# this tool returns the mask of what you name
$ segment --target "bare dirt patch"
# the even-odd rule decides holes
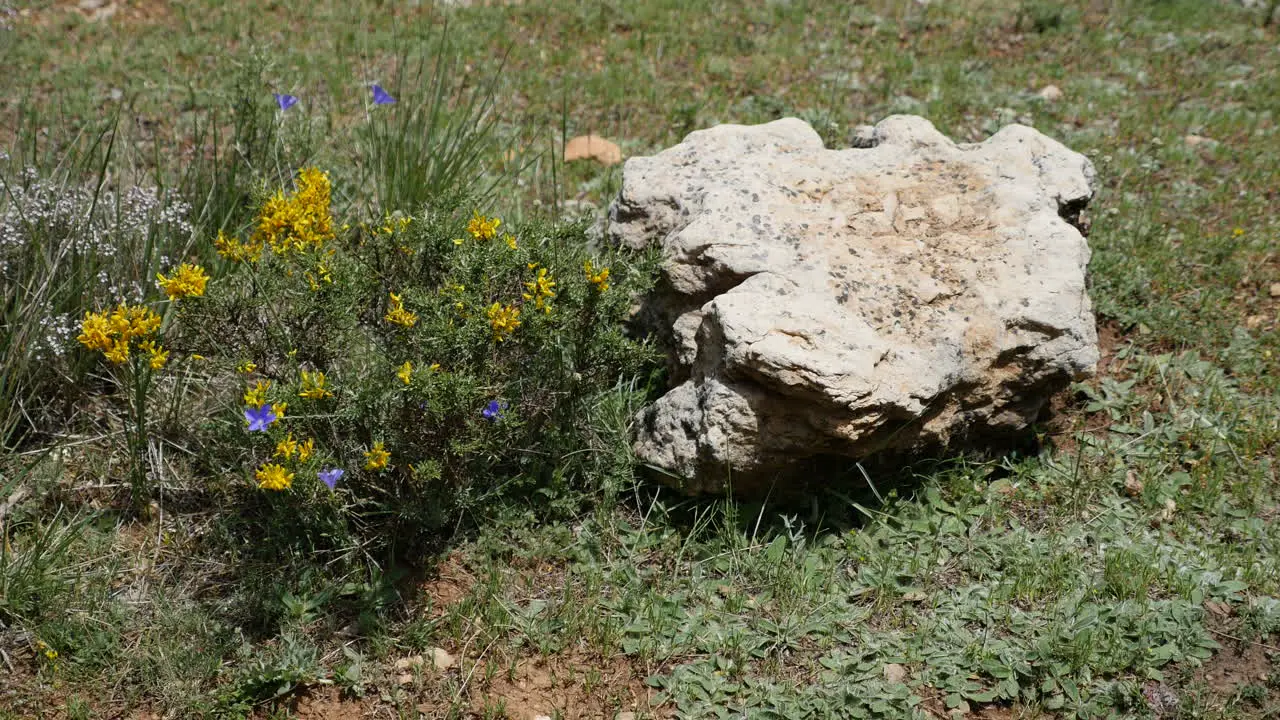
[[[1273,647],[1263,643],[1236,642],[1224,640],[1224,648],[1210,659],[1196,674],[1196,678],[1205,682],[1216,694],[1229,697],[1241,688],[1250,685],[1265,685],[1272,673],[1272,657],[1278,653]]]
[[[361,720],[380,717],[389,718],[396,716],[390,707],[379,707],[379,703],[370,699],[344,698],[337,689],[330,687],[310,688],[297,695],[289,705],[290,716],[302,720]],[[267,715],[265,711],[256,716],[261,718],[272,717],[277,715]]]
[[[71,0],[57,3],[41,9],[20,10],[18,14],[19,24],[26,24],[36,28],[73,27],[81,20],[97,23],[108,23],[113,25],[144,26],[165,23],[172,17],[172,10],[167,0]]]
[[[488,711],[500,711],[512,720],[531,720],[539,715],[575,720],[611,718],[618,712],[632,712],[659,717],[670,717],[669,711],[654,706],[650,688],[644,684],[642,674],[622,657],[607,658],[572,652],[564,654],[518,661],[511,672],[498,675],[471,694],[472,711],[480,715]]]
[[[421,599],[427,603],[429,608],[426,613],[433,618],[446,614],[449,608],[463,601],[471,595],[477,580],[462,561],[462,553],[454,552],[445,558],[437,568],[435,576],[421,583]]]

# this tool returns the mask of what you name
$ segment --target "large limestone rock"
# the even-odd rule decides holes
[[[1089,160],[1030,128],[1013,124],[978,145],[954,144],[923,118],[895,115],[876,125],[866,148],[828,151],[808,124],[792,118],[752,127],[727,125],[692,133],[680,144],[652,157],[633,157],[625,163],[622,190],[610,209],[609,239],[629,247],[661,246],[664,278],[641,312],[669,347],[674,387],[640,415],[635,450],[643,461],[674,476],[688,491],[759,490],[793,478],[821,457],[865,458],[884,451],[915,451],[976,444],[1026,428],[1054,392],[1091,373],[1098,358],[1095,324],[1084,278],[1089,254],[1079,215],[1091,197],[1094,172]]]

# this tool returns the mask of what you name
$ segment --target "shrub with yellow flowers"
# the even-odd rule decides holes
[[[344,224],[332,218],[330,177],[319,169],[300,170],[294,187],[264,194],[256,223],[240,238],[224,232],[207,242],[224,260],[213,274],[208,300],[183,316],[199,329],[200,353],[219,356],[238,390],[229,400],[224,433],[205,444],[221,450],[220,466],[241,467],[236,484],[244,502],[274,518],[266,524],[314,551],[325,543],[406,552],[434,540],[480,499],[572,480],[586,482],[583,468],[605,460],[584,450],[600,440],[585,420],[621,380],[651,372],[655,354],[622,332],[631,297],[651,275],[652,258],[588,251],[584,225],[516,225],[472,208],[441,203],[416,215],[403,208],[381,209],[372,219]],[[176,289],[194,286],[196,278],[180,269],[171,284]]]

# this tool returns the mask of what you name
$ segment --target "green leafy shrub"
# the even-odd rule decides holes
[[[509,230],[500,220],[442,205],[417,216],[393,214],[372,222],[339,226],[330,213],[328,175],[310,168],[299,173],[296,190],[266,196],[256,226],[243,237],[220,236],[215,242],[224,259],[203,299],[179,306],[181,332],[173,347],[208,358],[210,377],[239,377],[215,397],[221,408],[206,437],[209,463],[217,463],[244,506],[234,515],[280,543],[311,552],[342,551],[358,545],[369,551],[407,552],[422,549],[473,505],[496,495],[547,487],[576,475],[573,462],[591,448],[592,431],[582,420],[603,394],[644,370],[652,351],[622,333],[632,294],[649,278],[646,263],[588,251],[584,226],[530,225]]]

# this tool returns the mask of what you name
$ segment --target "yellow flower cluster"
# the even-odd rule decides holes
[[[37,639],[35,644],[37,649],[40,650],[46,659],[51,662],[56,661],[59,656],[58,652],[42,640]]]
[[[247,390],[243,397],[245,406],[257,408],[267,403],[266,394],[272,383],[268,380],[261,380],[256,382],[255,386],[251,389]]]
[[[165,277],[162,273],[157,275],[158,283],[171,300],[176,300],[185,297],[198,297],[203,296],[209,278],[201,266],[184,263],[169,277]]]
[[[269,245],[276,254],[281,255],[291,252],[318,248],[335,236],[330,208],[331,184],[327,174],[315,168],[305,168],[298,173],[296,192],[287,195],[281,189],[266,200],[259,212],[258,226],[251,240],[251,245]]]
[[[146,307],[121,304],[112,312],[86,312],[77,341],[89,349],[101,351],[111,363],[120,364],[127,362],[130,356],[130,341],[139,339],[138,347],[151,355],[151,366],[156,369],[163,367],[169,353],[158,346],[148,337],[158,330],[162,322],[161,317]]]
[[[519,309],[510,305],[503,306],[500,302],[495,302],[487,309],[487,313],[495,341],[504,341],[522,324],[519,320]]]
[[[390,309],[383,318],[387,321],[408,328],[412,327],[416,324],[418,317],[415,313],[405,310],[400,296],[395,293],[389,293],[390,301]]]
[[[289,433],[286,438],[279,441],[278,442],[273,456],[289,460],[296,454],[299,462],[305,462],[311,458],[315,450],[315,446],[314,439],[309,438],[304,442],[300,443],[295,440],[292,433]]]
[[[321,283],[329,284],[333,283],[332,275],[327,263],[323,261],[318,263],[314,272],[310,271],[306,272],[305,276],[312,291],[315,292],[320,291]]]
[[[364,453],[366,460],[364,468],[367,470],[381,470],[386,468],[389,462],[390,457],[390,453],[384,449],[384,445],[382,441],[378,441],[373,444],[372,448]]]
[[[584,271],[588,281],[594,285],[599,293],[605,293],[609,288],[609,277],[610,271],[607,267],[596,270],[590,260],[584,261]]]
[[[333,393],[325,387],[326,379],[323,372],[317,371],[313,373],[305,370],[300,372],[301,378],[301,389],[298,394],[302,398],[314,400],[320,400],[333,397]]]
[[[139,349],[148,353],[149,357],[149,365],[154,370],[162,369],[168,360],[169,352],[156,344],[151,340],[145,340],[138,344]]]
[[[375,236],[380,234],[385,235],[392,235],[397,232],[403,232],[409,227],[412,222],[412,218],[407,216],[395,217],[389,215],[384,218],[383,226],[373,228],[370,233]]]
[[[251,262],[257,262],[263,249],[262,241],[251,241],[243,244],[238,238],[228,236],[220,229],[218,236],[214,242],[215,248],[221,257],[236,263]]]
[[[554,290],[556,283],[549,273],[546,267],[539,269],[535,279],[524,284],[530,292],[523,294],[523,299],[534,301],[537,309],[543,310],[547,314],[551,313],[550,299],[554,298],[556,294]]]
[[[253,373],[257,369],[257,365],[251,361],[244,361],[238,365],[236,369],[238,373],[245,374]]]
[[[295,475],[281,465],[274,463],[266,463],[255,474],[260,489],[279,491],[289,489],[292,484]]]
[[[411,376],[413,369],[411,362],[407,361],[398,368],[396,375],[405,385],[409,385],[411,381]]]
[[[467,228],[468,233],[476,240],[493,240],[497,235],[497,230],[501,223],[501,219],[496,217],[488,218],[482,215],[477,211],[473,211],[473,217],[469,222]],[[513,243],[508,242],[509,245]]]

